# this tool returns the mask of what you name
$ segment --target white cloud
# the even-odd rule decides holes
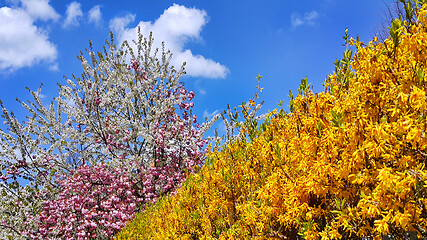
[[[98,26],[99,26],[101,21],[102,15],[100,8],[100,5],[96,5],[89,10],[88,15],[89,13],[88,19],[89,23],[93,23]]]
[[[319,17],[319,13],[318,15],[317,11],[312,11],[310,12],[306,12],[302,17],[301,15],[297,13],[293,13],[291,16],[291,23],[294,28],[303,25],[313,25],[315,24],[315,20]]]
[[[59,67],[58,63],[55,63],[49,66],[49,70],[53,71],[54,72],[59,72]]]
[[[63,27],[76,26],[80,25],[79,24],[79,22],[83,16],[83,13],[81,9],[81,4],[77,2],[73,1],[75,2],[71,2],[67,7],[66,13],[66,17],[63,24]]]
[[[0,10],[0,22],[9,24],[0,24],[0,70],[13,70],[32,65],[41,61],[54,62],[57,57],[57,53],[56,46],[48,40],[48,36],[44,30],[34,25],[34,16],[36,15],[40,18],[50,16],[50,19],[54,18],[52,12],[35,10],[31,13],[28,12],[21,8],[15,9],[7,7],[2,7]]]
[[[47,96],[41,93],[39,95],[36,91],[36,96],[37,96],[41,99],[45,98]]]
[[[207,110],[204,110],[203,114],[203,118],[212,119],[212,117],[213,117],[219,113],[219,112],[220,111],[216,110],[212,112],[208,112]]]
[[[173,54],[172,64],[178,68],[181,66],[184,61],[187,62],[186,69],[187,74],[195,77],[218,78],[225,78],[229,71],[227,67],[213,60],[200,55],[195,55],[188,49],[184,49],[185,44],[192,40],[196,40],[201,41],[200,33],[203,27],[208,22],[208,17],[206,11],[193,8],[187,8],[183,6],[175,4],[165,10],[161,16],[153,22],[148,22],[140,21],[136,27],[132,28],[125,28],[128,24],[134,21],[135,15],[130,14],[124,17],[116,18],[110,21],[110,29],[114,31],[120,41],[136,39],[138,26],[144,36],[148,36],[150,32],[153,32],[153,36],[156,40],[154,45],[159,48],[161,42],[165,42],[166,46]]]
[[[112,31],[116,33],[121,34],[124,30],[127,25],[135,20],[135,15],[133,14],[127,14],[126,16],[122,17],[117,17],[111,20],[109,26]]]
[[[196,76],[202,76],[212,78],[225,78],[229,70],[224,66],[219,63],[214,61],[210,59],[206,59],[206,58],[200,55],[193,55],[191,50],[186,50],[177,54],[174,54],[175,58],[175,62],[178,63],[186,62],[186,71],[189,75]],[[180,66],[180,64],[175,66]]]
[[[29,15],[35,19],[48,20],[52,20],[57,21],[60,17],[60,16],[49,4],[49,0],[21,0],[23,8]]]

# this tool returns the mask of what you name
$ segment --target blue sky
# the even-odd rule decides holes
[[[261,99],[265,101],[262,113],[276,108],[280,99],[287,103],[289,89],[296,93],[301,79],[307,77],[315,92],[323,91],[322,82],[332,72],[334,59],[341,58],[344,50],[342,37],[347,27],[351,36],[359,35],[361,41],[368,42],[374,37],[387,18],[387,5],[393,6],[394,0],[362,0],[356,1],[334,0],[307,0],[297,1],[275,0],[220,0],[216,1],[200,0],[117,1],[109,0],[76,1],[22,0],[0,0],[0,99],[23,120],[25,114],[15,99],[28,99],[29,95],[25,87],[35,90],[42,84],[43,101],[49,103],[52,98],[57,96],[57,82],[65,84],[64,76],[71,78],[71,74],[80,75],[82,71],[80,63],[76,56],[88,46],[88,39],[93,42],[95,50],[100,50],[110,31],[114,32],[118,41],[132,37],[137,26],[143,26],[145,33],[153,30],[155,39],[164,41],[174,54],[174,65],[178,66],[183,61],[187,61],[187,75],[183,79],[186,83],[187,88],[196,92],[194,112],[200,117],[208,116],[214,112],[224,110],[228,104],[238,106],[245,99],[252,98],[257,83],[256,78],[259,74],[263,76],[261,84],[264,89]]]

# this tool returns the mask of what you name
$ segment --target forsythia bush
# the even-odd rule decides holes
[[[427,159],[427,98],[426,91],[427,53],[427,5],[415,4],[412,9],[406,8],[407,20],[393,20],[390,29],[390,37],[381,42],[376,38],[366,45],[345,35],[347,49],[342,60],[336,62],[336,69],[325,82],[325,91],[314,95],[304,78],[298,96],[290,101],[290,114],[278,109],[270,112],[262,124],[250,119],[247,112],[254,104],[253,99],[238,112],[246,119],[240,128],[240,137],[210,152],[206,162],[200,172],[189,177],[174,196],[166,197],[139,214],[117,235],[115,239],[361,239],[380,239],[382,235],[392,235],[401,239],[407,231],[417,232],[418,236],[427,237],[427,170],[425,166]]]

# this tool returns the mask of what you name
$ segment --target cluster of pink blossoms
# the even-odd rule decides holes
[[[42,210],[38,218],[40,225],[38,232],[31,234],[33,239],[47,239],[51,238],[72,239],[89,239],[102,238],[106,239],[112,236],[125,226],[126,222],[133,217],[137,206],[140,201],[135,195],[134,182],[129,179],[125,170],[121,168],[111,169],[103,164],[92,166],[84,165],[78,168],[71,176],[58,180],[61,189],[53,199],[44,203]]]

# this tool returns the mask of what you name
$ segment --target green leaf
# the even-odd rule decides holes
[[[418,81],[419,85],[420,87],[424,78],[425,73],[424,72],[422,68],[418,67],[416,71],[416,75],[419,81],[419,83]]]
[[[319,123],[318,121],[316,125],[317,135],[319,137],[321,137],[322,125],[323,124],[319,121]]]
[[[339,215],[343,215],[343,212],[338,210],[332,210],[331,213],[338,214]]]
[[[390,31],[390,35],[393,41],[394,45],[394,47],[397,47],[399,43],[399,32],[402,25],[401,20],[399,19],[394,19],[391,23],[391,27],[388,27]]]
[[[338,112],[334,111],[331,111],[331,113],[333,117],[334,118],[330,121],[333,123],[333,126],[341,128],[343,125],[343,113]]]
[[[289,100],[289,107],[291,112],[294,112],[295,110],[294,101],[294,97],[290,89],[289,91],[289,96],[288,94]]]
[[[345,35],[343,37],[344,41],[345,39],[345,44],[348,44],[349,35],[348,34],[348,28],[346,28],[345,31]]]
[[[306,92],[310,87],[311,84],[308,84],[307,86],[308,81],[308,77],[301,79],[301,83],[299,88],[298,91],[298,95],[302,95],[303,93],[307,93]]]

